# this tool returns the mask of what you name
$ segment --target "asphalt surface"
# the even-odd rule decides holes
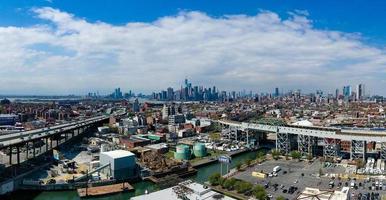
[[[312,163],[304,162],[300,162],[296,160],[270,160],[260,164],[249,168],[244,171],[237,172],[234,178],[244,180],[254,184],[268,185],[267,192],[272,199],[276,199],[278,196],[282,196],[288,199],[294,199],[307,187],[318,188],[322,190],[341,190],[345,185],[350,186],[350,180],[344,180],[340,181],[337,179],[334,180],[326,176],[319,177],[319,170],[322,169],[323,174],[330,173],[345,173],[345,167],[333,165],[333,166],[327,168],[323,167],[321,162],[315,161]],[[370,186],[377,181],[367,183],[357,180],[359,181],[355,181],[357,186],[362,185],[356,189],[352,187],[351,192],[354,200],[360,192],[362,194],[373,193],[378,193],[381,195],[386,195],[386,180],[384,188],[381,190],[369,190],[369,186]],[[268,173],[272,172],[275,166],[280,166],[281,168],[277,177],[268,177],[264,179],[256,178],[251,175],[253,171]],[[290,194],[289,195],[288,190],[291,186],[298,188],[294,193]],[[332,189],[329,185],[330,181],[334,181],[334,186]],[[277,190],[273,185],[277,184]]]

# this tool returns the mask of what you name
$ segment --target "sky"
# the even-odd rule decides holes
[[[276,86],[284,90],[300,89],[304,92],[313,92],[319,89],[332,93],[338,88],[342,91],[343,85],[351,85],[354,89],[357,84],[364,83],[368,94],[386,95],[386,2],[376,0],[326,1],[298,0],[247,1],[237,0],[218,1],[144,0],[139,1],[119,0],[14,0],[10,1],[0,0],[0,94],[33,94],[37,95],[84,94],[91,92],[110,93],[118,86],[125,92],[129,91],[149,93],[171,87],[180,88],[186,76],[195,85],[216,86],[221,90],[243,90],[257,92],[272,92]]]

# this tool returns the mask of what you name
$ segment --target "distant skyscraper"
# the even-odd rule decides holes
[[[276,87],[275,90],[274,96],[277,97],[279,97],[279,88]]]
[[[168,89],[167,87],[167,99],[170,100],[174,100],[174,93],[173,88],[169,87]]]
[[[140,111],[140,107],[138,99],[135,99],[134,103],[133,104],[133,112],[139,112]]]
[[[356,90],[356,99],[359,100],[363,100],[365,95],[365,85],[363,84],[358,84]]]
[[[343,94],[346,100],[348,100],[350,97],[352,92],[351,87],[352,86],[344,86],[343,89]]]
[[[116,88],[113,94],[113,98],[118,99],[122,98],[123,96],[121,91],[120,88]]]
[[[336,89],[335,92],[335,99],[339,99],[339,89]]]

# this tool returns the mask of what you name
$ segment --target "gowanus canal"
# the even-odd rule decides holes
[[[15,200],[33,199],[38,200],[80,200],[76,190],[72,191],[63,191],[41,192],[18,191],[9,198]],[[131,185],[135,188],[135,191],[131,192],[122,193],[106,196],[94,198],[87,198],[94,200],[120,200],[122,199],[127,200],[134,196],[137,196],[145,193],[146,189],[149,193],[160,189],[157,185],[151,182],[147,181],[137,182]],[[200,183],[203,183],[207,181],[209,176],[216,172],[220,172],[221,168],[220,163],[216,162],[208,165],[197,168],[197,174],[188,178],[196,181]],[[256,159],[256,151],[249,151],[233,156],[232,161],[230,165],[230,169],[235,167],[238,162],[242,162],[248,159]],[[225,168],[223,168],[224,172],[225,174]]]

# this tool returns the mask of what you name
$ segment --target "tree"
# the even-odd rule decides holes
[[[218,141],[222,138],[221,137],[220,133],[216,132],[214,133],[210,133],[209,137],[211,141]]]
[[[227,189],[228,190],[233,190],[237,181],[235,178],[228,178],[230,179],[226,179],[223,184],[223,188]]]
[[[307,160],[310,161],[313,159],[312,155],[313,154],[309,153],[307,155]]]
[[[211,177],[210,175],[208,179],[210,184],[213,186],[219,185],[220,183],[220,179],[222,178],[220,174],[221,173],[215,173],[211,175]]]
[[[261,160],[265,159],[265,153],[264,152],[260,150],[260,151],[257,152],[257,158]]]
[[[281,154],[279,150],[277,150],[275,149],[271,151],[272,156],[275,160],[279,159],[279,157]]]
[[[234,184],[236,185],[234,186],[237,192],[240,193],[244,193],[252,189],[253,185],[251,183],[244,181],[238,181]]]
[[[293,159],[298,159],[299,161],[301,157],[301,153],[298,151],[291,151],[291,153],[290,154]]]
[[[264,187],[260,185],[256,185],[253,189],[253,191],[252,192],[256,199],[261,200],[265,200],[267,196],[267,194]]]
[[[355,163],[358,169],[361,168],[363,168],[365,165],[366,164],[362,161],[364,160],[358,159],[354,161],[356,162]]]
[[[245,164],[248,166],[252,163],[252,159],[249,158],[245,160]]]
[[[241,169],[242,163],[240,162],[239,161],[236,165],[236,169],[239,170]]]
[[[275,199],[278,200],[284,200],[286,199],[282,196],[279,196]]]

